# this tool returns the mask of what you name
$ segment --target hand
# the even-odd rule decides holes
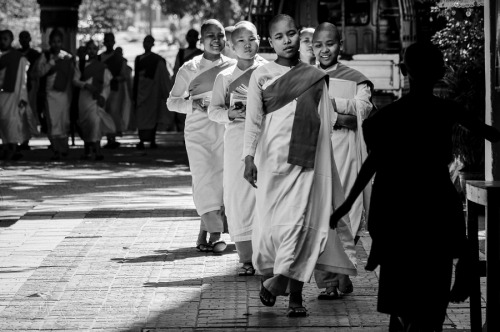
[[[97,88],[92,85],[88,83],[85,83],[84,88],[85,89],[92,93],[98,93]]]
[[[335,229],[337,226],[339,220],[349,212],[350,208],[350,206],[345,204],[342,204],[335,210],[330,218],[330,228]]]
[[[256,184],[257,178],[257,168],[254,162],[254,157],[249,155],[245,157],[245,165],[244,178],[255,188],[257,188]]]
[[[203,99],[195,99],[197,100],[193,100],[192,106],[193,104],[193,109],[196,110],[203,112],[207,111],[204,105]]]
[[[246,106],[242,105],[243,104],[239,105],[234,104],[236,105],[230,107],[228,110],[228,116],[231,121],[237,118],[245,118],[245,116]]]
[[[97,95],[95,98],[98,106],[102,108],[106,107],[105,106],[106,101],[104,97],[101,95]]]
[[[353,115],[347,114],[343,114],[339,113],[337,119],[335,126],[334,124],[334,129],[337,130],[342,128],[346,128],[349,130],[357,130],[357,117]]]

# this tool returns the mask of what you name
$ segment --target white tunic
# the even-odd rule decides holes
[[[263,275],[280,274],[299,281],[309,281],[315,268],[352,275],[356,273],[354,244],[348,220],[343,219],[336,230],[329,230],[329,218],[333,210],[333,205],[338,206],[343,200],[343,192],[333,158],[330,139],[333,108],[328,96],[328,91],[325,83],[318,109],[321,122],[314,169],[301,167],[287,163],[293,121],[295,115],[296,99],[277,111],[264,115],[262,97],[262,93],[270,84],[291,69],[272,62],[260,67],[253,73],[250,83],[248,93],[243,156],[249,155],[254,156],[258,171],[256,197],[256,220],[253,231],[253,264]],[[329,252],[323,256],[325,249]]]
[[[212,120],[226,125],[224,136],[224,168],[223,177],[224,199],[225,212],[228,219],[229,235],[234,242],[251,240],[252,236],[252,226],[254,222],[255,198],[255,191],[243,177],[244,169],[244,164],[241,158],[243,150],[243,140],[245,124],[245,119],[239,117],[233,121],[229,120],[226,102],[229,85],[236,79],[250,69],[243,71],[235,65],[219,73],[215,82],[210,105],[208,109],[208,117]]]
[[[46,117],[48,121],[48,134],[49,138],[64,138],[68,136],[70,125],[71,90],[71,79],[69,80],[65,91],[57,91],[53,88],[56,76],[56,72],[47,76],[46,83],[46,99],[47,101],[45,111]],[[62,50],[56,55],[51,53],[48,62],[44,53],[42,54],[38,63],[37,68],[38,76],[41,77],[47,74],[47,73],[55,63],[56,59],[72,56],[68,53]]]
[[[178,71],[175,82],[167,102],[168,109],[172,111],[187,114],[184,133],[189,162],[193,180],[193,197],[196,209],[199,215],[218,210],[223,206],[223,163],[224,155],[223,144],[224,126],[208,119],[207,112],[193,109],[193,100],[189,93],[189,86],[192,80],[201,73],[229,59],[223,56],[218,60],[211,62],[200,55],[185,63]]]
[[[366,151],[366,147],[362,133],[362,123],[369,115],[372,109],[372,105],[370,101],[371,93],[369,86],[365,83],[357,85],[356,94],[353,99],[335,98],[336,110],[338,113],[357,116],[358,125],[357,130],[350,130],[346,128],[337,129],[332,132],[332,144],[334,156],[345,193],[349,193],[356,179],[362,164],[367,155]],[[348,215],[350,220],[352,230],[354,235],[357,235],[361,230],[365,217],[364,212],[368,210],[371,185],[368,185],[363,194],[358,197],[352,207]],[[329,72],[337,69],[337,64],[325,70]]]
[[[88,90],[82,88],[86,84],[92,84],[92,77],[85,81],[80,80],[81,75],[79,69],[76,67],[73,82],[76,86],[80,88],[79,101],[78,105],[79,109],[79,113],[78,122],[82,131],[82,139],[86,142],[97,142],[101,140],[103,135],[113,133],[115,132],[115,125],[113,119],[110,114],[105,112],[104,108],[98,106],[97,101],[93,98],[92,93]],[[103,87],[101,94],[106,100],[109,95],[110,91],[110,83],[112,76],[109,70],[105,68]],[[89,66],[89,61],[84,66]]]
[[[29,128],[27,127],[26,114],[29,110],[19,107],[19,102],[24,101],[28,104],[28,95],[26,85],[26,71],[28,64],[26,57],[21,57],[16,77],[16,84],[13,92],[0,91],[0,134],[4,144],[19,144],[30,138],[29,137]],[[2,87],[5,79],[6,67],[0,71],[0,88]],[[8,52],[4,52],[0,57],[6,54]]]

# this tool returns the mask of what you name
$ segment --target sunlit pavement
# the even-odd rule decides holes
[[[115,150],[104,150],[105,161],[79,161],[82,152],[81,141],[77,141],[66,161],[51,162],[46,139],[36,139],[31,142],[33,149],[26,152],[20,161],[0,164],[0,331],[62,330],[67,331],[291,331],[387,331],[388,316],[376,313],[377,274],[363,270],[371,240],[366,235],[358,245],[358,276],[353,278],[355,293],[333,301],[317,301],[318,291],[314,282],[305,286],[305,304],[310,314],[305,318],[286,318],[286,299],[279,299],[274,307],[264,307],[258,298],[259,277],[239,277],[236,272],[239,265],[234,245],[225,234],[230,247],[221,255],[198,253],[194,247],[199,221],[192,200],[191,180],[181,134],[162,133],[158,149],[135,150],[136,135],[128,135],[120,139],[122,146]],[[468,303],[451,306],[445,329],[463,331],[469,328]],[[421,271],[422,278],[432,278],[432,271]],[[421,294],[431,301],[433,294]]]

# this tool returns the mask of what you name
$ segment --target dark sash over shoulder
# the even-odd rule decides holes
[[[17,78],[17,74],[20,62],[22,55],[19,51],[12,49],[8,53],[3,55],[0,59],[0,70],[5,69],[5,76],[3,84],[4,85],[0,87],[0,91],[8,92],[10,93],[14,92],[16,84]]]
[[[242,74],[232,82],[230,83],[228,87],[228,91],[226,97],[226,104],[229,105],[230,94],[234,92],[239,86],[244,85],[248,88],[249,82],[252,74],[258,66],[259,65],[253,65],[252,67],[248,69]]]
[[[355,83],[358,85],[364,83],[368,85],[372,91],[373,89],[373,83],[364,75],[358,71],[351,68],[340,63],[338,63],[336,70],[327,71],[328,77],[357,82]]]
[[[111,81],[110,88],[114,91],[118,91],[119,87],[116,77],[120,76],[123,65],[123,62],[126,61],[118,52],[114,51],[113,50],[113,54],[112,54],[103,61],[102,62],[106,64],[107,67],[111,73],[113,77]],[[102,54],[99,57],[101,61],[102,58]]]
[[[297,98],[297,104],[292,129],[288,159],[287,162],[291,164],[310,168],[314,168],[317,144],[321,122],[318,112],[318,105],[323,91],[324,83],[329,81],[326,73],[310,65],[301,62],[263,91],[264,110],[266,114],[273,112],[283,107]]]
[[[142,56],[137,56],[135,62],[135,70],[133,90],[133,100],[136,101],[137,99],[139,79],[139,72],[144,71],[144,76],[149,79],[154,80],[155,75],[157,66],[160,61],[166,64],[165,59],[159,55],[155,53],[151,53],[146,56],[140,57]]]
[[[64,57],[66,58],[56,60],[55,70],[56,74],[54,81],[53,87],[54,91],[65,92],[72,77],[73,73],[72,68],[73,70],[73,64],[72,59]],[[50,53],[46,51],[45,56],[48,62],[50,58]]]
[[[92,77],[92,84],[98,91],[98,95],[102,92],[104,84],[104,76],[106,65],[98,61],[94,61],[85,67],[83,72],[81,76],[81,81],[86,81]]]
[[[235,64],[229,61],[225,61],[209,69],[204,71],[195,77],[191,82],[189,86],[189,92],[190,96],[194,96],[211,91],[212,91],[215,80],[217,75],[223,70]]]

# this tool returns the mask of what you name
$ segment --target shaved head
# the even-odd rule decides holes
[[[225,31],[223,26],[218,20],[214,19],[210,19],[208,20],[207,20],[202,24],[201,29],[200,28],[202,39],[204,36],[204,34],[209,26],[214,26],[221,27],[219,28],[223,31]]]
[[[319,25],[315,30],[313,36],[313,41],[315,40],[320,32],[326,32],[324,31],[331,32],[338,43],[342,40],[339,30],[334,24],[328,22],[324,22]]]
[[[256,35],[258,35],[256,27],[254,24],[248,21],[239,21],[234,27],[233,32],[232,30],[231,40],[234,42],[235,39],[241,31],[246,30],[252,31]]]
[[[294,19],[290,16],[285,14],[279,14],[272,18],[268,26],[269,34],[272,35],[272,32],[275,25],[280,22],[285,21],[292,24],[296,29],[296,24]]]

